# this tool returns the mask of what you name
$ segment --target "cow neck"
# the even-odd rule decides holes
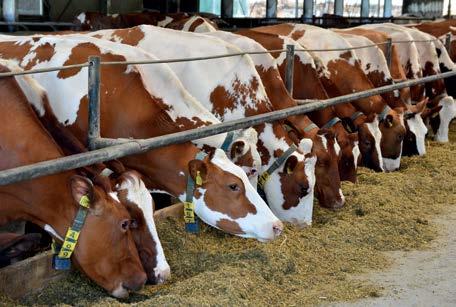
[[[292,139],[288,135],[282,124],[277,122],[271,123],[266,123],[259,125],[255,127],[258,133],[258,141],[257,146],[261,157],[262,163],[263,168],[269,167],[275,160],[281,156],[283,152],[287,150],[290,146],[294,144]]]
[[[57,232],[59,236],[63,237],[67,229],[71,224],[78,209],[73,199],[69,186],[70,178],[75,173],[71,172],[60,173],[60,174],[43,177],[32,180],[14,184],[0,188],[1,206],[2,213],[7,220],[23,219],[35,223],[43,228],[47,225]],[[7,222],[4,220],[0,220],[0,222]]]
[[[134,169],[142,173],[147,177],[144,181],[148,189],[155,190],[163,190],[177,197],[185,193],[188,173],[188,163],[195,158],[197,154],[200,150],[192,144],[187,142],[187,143],[172,145],[156,149],[141,155],[126,157],[121,161],[129,168]]]

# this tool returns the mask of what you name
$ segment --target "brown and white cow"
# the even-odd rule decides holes
[[[90,208],[72,258],[76,265],[89,277],[115,297],[127,297],[129,290],[138,291],[145,282],[147,277],[143,269],[129,228],[131,217],[125,208],[105,185],[91,182],[88,178],[80,176],[74,171],[67,171],[62,173],[25,181],[0,187],[1,209],[0,224],[19,219],[31,221],[50,233],[58,240],[62,240],[67,230],[73,223],[82,196],[87,195],[90,199]],[[9,111],[0,114],[3,127],[0,131],[0,166],[2,170],[46,160],[62,157],[62,152],[36,117],[28,100],[33,99],[29,90],[22,90],[21,83],[25,83],[23,76],[0,78],[0,88],[2,95],[0,102],[2,109]],[[10,70],[5,66],[1,66],[2,73]]]
[[[261,165],[261,160],[256,145],[258,138],[257,132],[252,128],[233,131],[231,135],[224,133],[199,139],[193,141],[196,145],[206,150],[212,150],[223,147],[230,159],[244,170],[253,186],[256,187],[258,179],[258,171]],[[220,123],[220,120],[210,112],[195,99],[186,95],[185,99],[175,100],[168,108],[168,112],[181,128],[186,130],[210,125]],[[141,41],[144,37],[141,27],[147,28],[152,26],[145,26],[128,29],[112,30],[105,30],[89,33],[87,35],[102,39],[119,42],[135,46],[135,43]],[[156,65],[150,69],[158,70],[155,74],[161,75],[171,73],[167,65]],[[148,52],[150,57],[153,57],[152,53]],[[146,47],[141,49],[148,51]]]
[[[452,61],[456,62],[456,19],[450,19],[448,20],[438,21],[422,23],[418,24],[411,25],[409,26],[414,27],[421,31],[428,33],[437,38],[444,39],[446,38],[446,34],[450,33],[452,34],[450,48],[450,56]]]
[[[429,108],[442,107],[437,116],[433,116],[429,120],[434,131],[434,139],[443,143],[448,141],[448,128],[451,121],[456,115],[456,104],[453,98],[447,95],[444,82],[443,80],[437,80],[426,84],[425,89],[426,96],[430,98]],[[418,55],[418,65],[422,76],[428,76],[440,73],[440,65],[437,53],[433,42],[416,42],[408,44],[396,43],[403,57],[407,58],[407,50],[415,44]],[[381,24],[379,25],[371,25],[370,27],[405,39],[421,41],[431,40],[435,38],[415,29],[392,24]],[[412,63],[412,55],[408,61]],[[406,62],[403,59],[403,64]]]
[[[264,113],[272,110],[272,106],[258,74],[250,58],[247,57],[212,59],[207,66],[197,62],[175,63],[169,64],[187,89],[207,108],[211,110],[219,119],[224,120],[236,119],[247,116]],[[281,166],[277,171],[273,172],[264,189],[269,204],[273,211],[280,219],[303,224],[310,223],[312,213],[314,176],[312,159],[308,160],[296,151],[283,165],[283,168],[290,164],[290,171],[280,176]],[[130,30],[139,30],[143,33],[140,41],[137,46],[150,52],[160,58],[171,57],[191,57],[216,54],[237,53],[239,49],[218,39],[198,34],[176,31],[143,25]],[[278,123],[257,126],[259,134],[259,150],[263,161],[262,172],[266,171],[288,148],[292,143],[283,127]],[[333,207],[332,202],[335,198],[340,202],[341,197],[337,187],[332,195],[324,190],[324,195],[320,197],[327,207]],[[117,30],[109,31],[96,32],[106,38],[116,38],[120,40],[127,37],[128,31]],[[169,50],[175,50],[175,55],[170,55]],[[271,184],[279,179],[283,181],[277,184]],[[306,141],[303,150],[308,151]],[[298,174],[302,170],[306,174]],[[289,164],[296,159],[296,163]],[[197,46],[192,49],[188,46]]]
[[[400,43],[413,40],[413,37],[403,29],[395,27],[393,24],[384,23],[382,24],[373,24],[365,25],[354,28],[355,29],[364,29],[382,32],[388,35],[393,40],[393,45],[397,51],[399,56],[400,62],[405,72],[407,79],[417,79],[422,77],[423,73],[421,69],[418,50],[416,44],[412,43]],[[422,84],[410,87],[412,105],[422,100],[425,98],[425,86]]]
[[[382,154],[383,159],[383,168],[387,171],[391,171],[399,168],[401,155],[402,142],[405,132],[402,110],[396,109],[389,109],[381,96],[377,95],[364,99],[359,99],[352,102],[357,108],[365,114],[376,114],[379,116],[374,121],[378,123],[380,131],[371,133],[381,140],[374,144]],[[330,96],[342,94],[350,94],[354,92],[372,89],[373,85],[364,73],[361,68],[355,54],[350,51],[326,51],[317,53],[319,61],[327,70],[321,76]],[[304,25],[280,24],[282,25],[262,27],[255,29],[264,32],[271,32],[289,36],[294,39],[302,46],[309,49],[350,48],[350,44],[344,40],[341,36],[334,32],[313,26]],[[331,87],[337,88],[337,93],[331,93]],[[316,52],[309,52],[312,54]]]
[[[137,170],[146,175],[145,182],[148,189],[161,189],[185,201],[188,175],[195,180],[198,175],[202,178],[202,185],[197,187],[192,194],[196,213],[204,222],[228,232],[244,237],[252,237],[262,241],[274,239],[282,230],[282,224],[273,214],[249,182],[244,172],[228,160],[224,152],[217,149],[214,153],[199,160],[194,158],[200,150],[189,142],[157,149],[140,155],[125,157],[122,161],[128,168]],[[101,135],[106,137],[147,138],[181,131],[178,118],[174,118],[173,110],[166,101],[187,100],[192,98],[169,69],[153,69],[154,65],[139,66],[131,65],[103,66],[101,70]],[[86,62],[89,55],[99,55],[103,61],[118,61],[143,59],[154,60],[150,55],[137,48],[88,37],[3,37],[0,43],[0,56],[18,60],[22,67],[31,68],[59,66]],[[65,125],[82,141],[86,141],[87,127],[87,68],[82,68],[34,76],[47,91],[51,107],[59,121]]]
[[[415,105],[406,104],[401,96],[401,92],[397,90],[382,94],[382,96],[391,108],[401,108],[406,111],[404,117],[407,131],[403,142],[402,155],[410,156],[416,154],[421,155],[425,155],[425,138],[427,131],[426,127],[421,116],[427,101],[423,101]],[[393,84],[393,79],[390,73],[386,59],[380,48],[375,47],[363,48],[354,50],[360,62],[362,68],[369,79],[375,87],[380,87]],[[373,45],[374,42],[363,36],[351,34],[347,33],[355,33],[360,29],[356,29],[352,31],[337,31],[354,47],[359,47]],[[360,30],[364,32],[369,30]]]
[[[176,21],[189,18],[189,14],[185,13],[169,13],[165,14],[153,11],[144,11],[146,12],[119,14],[105,15],[99,12],[82,12],[75,17],[74,22],[79,29],[85,31],[91,31],[103,29],[124,28],[131,27],[143,24],[147,24],[165,27],[169,24]]]
[[[449,126],[451,122],[456,116],[456,103],[453,97],[447,94],[445,80],[440,79],[432,82],[426,83],[426,95],[429,99],[428,107],[432,108],[441,107],[441,109],[436,116],[432,116],[428,118],[430,126],[433,130],[434,134],[434,139],[440,142],[448,142],[448,136]],[[441,65],[441,61],[436,47],[439,43],[441,50],[441,55],[447,54],[440,42],[436,40],[435,42],[415,42],[419,51],[421,68],[423,72],[423,76],[430,76],[441,73],[440,67]],[[405,28],[408,33],[416,40],[433,40],[436,38],[431,35],[413,28]],[[450,88],[455,85],[450,83]]]
[[[107,169],[106,165],[98,164],[83,169],[95,180],[99,176],[109,176],[112,183],[110,187],[120,201],[125,206],[135,222],[135,226],[132,230],[132,235],[138,250],[141,261],[148,277],[148,282],[153,284],[162,283],[170,276],[170,267],[166,260],[161,243],[158,236],[153,217],[153,212],[154,204],[150,194],[142,181],[142,175],[135,171],[130,170],[126,171],[122,164],[117,161],[110,161],[107,165],[114,170]],[[66,155],[69,155],[88,151],[83,144],[61,124],[60,124],[50,108],[46,92],[35,80],[26,75],[26,76],[16,79],[29,101],[32,105],[38,117],[43,125]],[[0,60],[0,62],[10,70],[16,72],[23,71],[19,67],[10,61]],[[107,183],[109,180],[102,180]]]
[[[207,32],[212,32],[217,31],[218,28],[216,24],[206,18],[199,16],[194,16],[174,21],[171,22],[165,26],[167,28],[177,30],[202,33]]]
[[[292,116],[287,119],[288,124],[302,136],[315,138],[319,131],[318,127],[310,128],[314,123],[321,127],[331,130],[336,136],[335,150],[338,155],[338,166],[340,179],[356,182],[356,171],[359,154],[359,149],[357,145],[357,133],[348,134],[341,123],[337,121],[336,115],[332,107],[310,113],[311,120],[305,115]],[[295,101],[289,94],[286,89],[282,78],[285,72],[285,58],[282,53],[266,54],[250,55],[261,78],[269,98],[275,109],[282,109],[292,107],[297,105]],[[294,97],[301,99],[327,99],[327,94],[319,80],[312,57],[304,52],[297,52],[294,65],[294,87],[293,91]],[[263,52],[267,50],[275,50],[284,49],[284,45],[296,43],[287,37],[281,37],[273,34],[244,30],[234,34],[227,32],[219,31],[206,34],[213,35],[237,46],[243,51],[256,52]],[[316,159],[323,159],[327,151],[323,151]],[[322,165],[317,162],[316,170],[318,174]],[[320,179],[317,175],[317,187]]]

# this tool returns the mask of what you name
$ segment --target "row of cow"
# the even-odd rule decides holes
[[[28,220],[40,226],[57,240],[62,241],[78,210],[78,201],[87,196],[91,202],[72,260],[83,272],[115,297],[124,297],[147,282],[160,283],[169,278],[170,270],[158,237],[153,218],[153,201],[149,192],[167,193],[181,200],[194,202],[196,214],[206,223],[223,231],[243,237],[269,241],[280,235],[284,222],[311,225],[314,193],[322,207],[338,209],[345,203],[340,181],[356,181],[356,168],[363,166],[379,171],[393,171],[399,168],[401,155],[424,155],[428,125],[437,141],[447,142],[449,122],[456,116],[456,105],[442,80],[323,109],[304,115],[291,116],[284,120],[166,147],[102,164],[0,187],[1,209],[0,224],[17,219]],[[101,104],[101,136],[113,138],[149,138],[296,106],[296,99],[325,99],[394,83],[399,80],[414,79],[453,69],[454,65],[441,42],[393,43],[391,68],[386,62],[384,46],[352,50],[346,48],[383,43],[389,36],[395,41],[428,40],[432,37],[415,29],[386,24],[332,31],[305,25],[282,24],[231,33],[218,31],[213,27],[186,26],[183,30],[210,31],[201,34],[143,25],[132,28],[60,35],[0,36],[0,54],[2,71],[44,68],[84,63],[89,56],[99,56],[102,62],[149,60],[203,56],[252,51],[279,50],[290,44],[295,45],[293,97],[286,91],[283,81],[285,70],[285,53],[278,52],[196,61],[148,65],[102,65],[100,94]],[[0,138],[1,170],[86,151],[87,121],[87,68],[72,68],[55,72],[0,79],[4,123]],[[346,50],[321,52],[309,50],[337,48]]]

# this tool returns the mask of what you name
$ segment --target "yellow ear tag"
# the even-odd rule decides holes
[[[203,183],[202,176],[201,178],[200,171],[197,171],[196,179],[195,181],[197,186],[198,184],[200,187]]]
[[[79,203],[82,207],[89,208],[90,204],[90,200],[88,196],[87,195],[83,195],[80,200]]]
[[[292,174],[293,172],[288,166],[287,169],[287,174]]]

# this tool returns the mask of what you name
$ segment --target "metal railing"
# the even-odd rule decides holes
[[[40,28],[47,27],[51,29],[53,30],[51,31],[58,31],[59,28],[68,28],[73,29],[75,30],[79,28],[79,26],[73,23],[63,22],[33,22],[29,21],[13,22],[0,21],[0,26],[8,26],[17,27],[21,28],[26,31],[30,31],[30,27],[34,27],[34,28],[38,27]]]
[[[181,143],[226,132],[249,127],[264,123],[283,119],[293,115],[303,114],[335,105],[400,89],[449,77],[456,76],[456,70],[418,79],[412,80],[324,100],[296,100],[298,105],[293,107],[231,121],[146,139],[121,139],[101,138],[100,133],[100,65],[121,65],[169,63],[188,61],[197,61],[227,57],[280,52],[286,52],[286,87],[291,94],[292,89],[294,56],[296,51],[293,45],[287,45],[287,49],[281,50],[272,50],[257,52],[244,52],[196,58],[143,61],[121,62],[101,62],[99,57],[90,57],[87,63],[18,72],[1,73],[0,77],[38,73],[42,73],[66,69],[88,67],[89,126],[88,135],[88,146],[91,151],[60,158],[0,171],[0,186],[31,179],[110,160],[124,157],[128,155],[138,154],[164,146]],[[384,43],[391,47],[393,42],[389,41]],[[343,50],[357,49],[360,47],[350,47]],[[375,44],[368,47],[378,46]],[[326,51],[317,49],[315,51]],[[302,51],[311,51],[306,49]]]

